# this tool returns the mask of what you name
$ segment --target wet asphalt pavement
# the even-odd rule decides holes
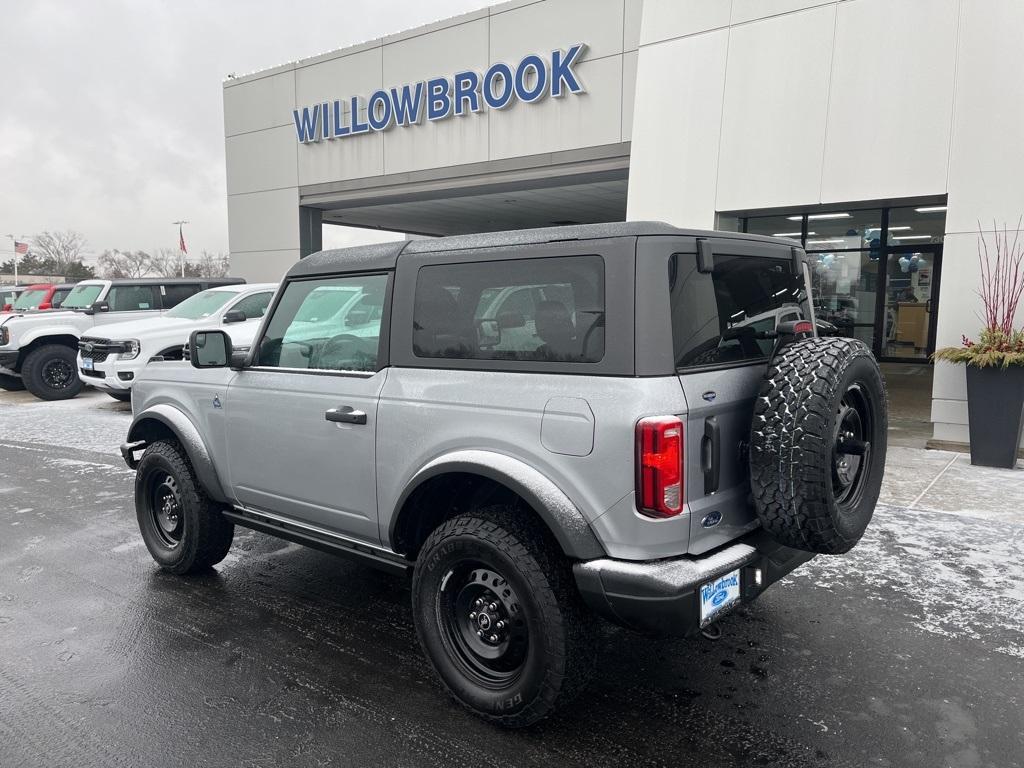
[[[1024,765],[1024,523],[929,510],[928,489],[962,469],[952,454],[894,453],[893,479],[864,542],[846,558],[816,558],[759,600],[722,621],[725,636],[719,642],[647,638],[605,626],[597,680],[582,698],[552,719],[525,731],[505,732],[473,719],[446,698],[417,648],[405,580],[239,528],[230,557],[207,576],[183,579],[158,571],[137,532],[131,496],[133,475],[115,453],[129,419],[128,408],[97,394],[59,405],[39,403],[27,395],[0,393],[0,766],[463,766],[939,766],[1008,768]],[[1004,476],[1021,489],[1020,471]]]

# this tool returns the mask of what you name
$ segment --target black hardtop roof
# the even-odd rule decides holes
[[[401,255],[444,252],[539,244],[571,240],[584,240],[647,236],[680,236],[730,238],[794,245],[778,238],[739,233],[679,228],[662,222],[620,222],[614,223],[575,225],[474,234],[381,243],[320,251],[300,260],[286,273],[288,278],[340,273],[393,269]]]
[[[118,286],[129,285],[164,285],[204,283],[214,286],[241,284],[245,284],[245,279],[232,277],[220,278],[205,277],[187,278],[170,278],[146,277],[144,278],[113,278],[109,279],[110,284]]]

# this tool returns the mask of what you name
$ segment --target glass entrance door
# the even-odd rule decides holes
[[[876,319],[876,355],[883,359],[906,361],[927,361],[935,348],[935,322],[937,317],[938,277],[941,271],[942,245],[921,245],[891,247],[886,249],[884,276],[879,298],[882,309]]]

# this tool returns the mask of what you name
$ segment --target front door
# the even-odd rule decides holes
[[[253,364],[236,375],[226,395],[229,479],[241,504],[371,543],[379,542],[376,501],[375,437],[377,402],[387,374],[380,360],[380,337],[388,275],[379,274],[289,281],[258,344]]]
[[[898,246],[887,249],[879,304],[882,310],[876,317],[876,355],[882,359],[904,361],[927,361],[934,351],[938,296],[938,280],[941,269],[942,246],[933,244],[915,246]]]

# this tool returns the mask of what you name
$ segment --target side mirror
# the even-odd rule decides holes
[[[249,353],[249,350],[237,350],[237,349],[232,352],[229,366],[232,370],[239,371],[245,368]]]
[[[226,312],[223,318],[223,323],[226,324],[242,322],[246,321],[248,318],[242,310],[233,309]]]
[[[227,367],[232,351],[232,345],[230,337],[224,331],[213,330],[211,331],[195,331],[191,334],[189,342],[191,365],[198,369]]]
[[[104,300],[105,301],[98,301],[91,304],[87,312],[89,314],[94,314],[98,312],[105,312],[109,311],[110,307],[108,302]]]

